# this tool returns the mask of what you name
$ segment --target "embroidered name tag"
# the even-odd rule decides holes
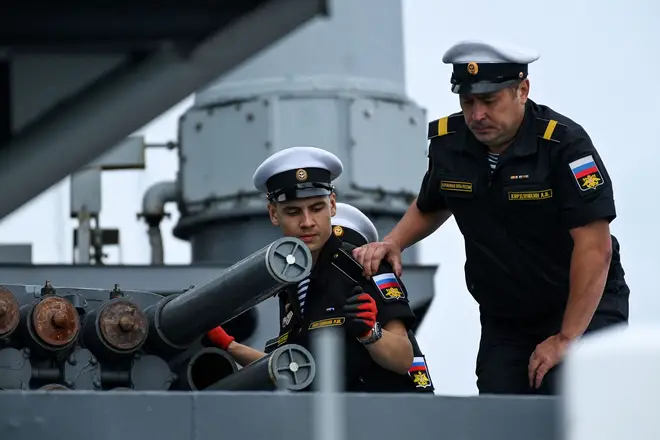
[[[472,182],[462,181],[456,181],[442,180],[440,183],[440,190],[451,191],[472,193],[473,189],[473,185]]]
[[[523,191],[519,192],[509,191],[508,194],[508,200],[513,201],[526,201],[543,200],[552,198],[553,194],[553,189],[546,189],[548,190],[532,191]]]
[[[308,328],[309,330],[321,328],[325,327],[338,326],[344,325],[345,319],[343,316],[338,318],[331,318],[317,321],[310,323]]]

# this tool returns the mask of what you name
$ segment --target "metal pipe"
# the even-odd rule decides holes
[[[160,265],[164,263],[164,248],[161,230],[159,224],[154,226],[149,226],[147,230],[148,239],[151,253],[151,257],[150,260],[152,265]]]
[[[319,371],[313,403],[313,412],[314,440],[342,440],[346,438],[346,419],[345,408],[342,401],[344,385],[344,341],[343,332],[335,328],[327,328],[315,331],[312,337],[315,352],[319,361]]]
[[[245,312],[276,293],[285,285],[299,282],[310,274],[312,266],[312,256],[306,245],[299,239],[292,237],[283,237],[240,261],[227,269],[217,277],[210,280],[179,295],[166,297],[156,305],[147,309],[152,325],[151,337],[156,339],[158,344],[164,344],[173,348],[183,348],[204,333]]]
[[[289,344],[278,348],[268,355],[244,367],[240,370],[205,388],[204,391],[220,390],[229,391],[271,391],[277,389],[285,389],[291,391],[299,391],[305,389],[313,382],[316,372],[316,366],[313,357],[310,352],[303,347],[295,344]]]
[[[175,201],[177,196],[177,185],[176,181],[161,181],[150,186],[144,194],[142,202],[142,215],[146,216],[150,215],[163,217],[165,215],[164,206],[167,202]]]
[[[36,366],[32,366],[32,371],[31,378],[38,380],[51,382],[60,380],[62,375],[61,369],[56,368],[42,367]]]
[[[160,228],[160,224],[165,215],[164,207],[166,203],[176,201],[178,193],[177,188],[177,183],[174,181],[163,181],[155,184],[148,188],[143,197],[142,204],[142,213],[139,215],[144,219],[147,224],[148,228],[147,232],[151,251],[151,265],[164,264],[164,249],[162,235]]]
[[[184,389],[196,391],[204,388],[236,372],[238,369],[236,362],[228,353],[218,348],[212,347],[206,347],[195,354],[177,369],[182,386]]]

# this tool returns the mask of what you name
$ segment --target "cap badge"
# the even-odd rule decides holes
[[[344,232],[342,227],[340,226],[334,226],[333,228],[333,232],[335,236],[339,237],[343,236]]]
[[[308,175],[306,171],[307,170],[302,169],[298,169],[296,172],[296,179],[301,182],[307,181]]]
[[[479,69],[479,67],[477,63],[475,62],[469,62],[467,66],[467,70],[470,75],[475,75],[478,73]]]

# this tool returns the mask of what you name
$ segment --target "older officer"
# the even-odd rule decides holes
[[[415,320],[404,287],[388,266],[384,264],[369,281],[362,276],[362,269],[347,251],[342,248],[342,241],[332,233],[331,217],[335,215],[336,203],[333,182],[341,173],[343,168],[338,158],[329,152],[314,147],[294,147],[275,153],[259,166],[253,177],[255,187],[267,195],[269,213],[272,224],[279,227],[284,235],[297,237],[307,244],[313,257],[314,265],[310,277],[280,293],[280,321],[279,344],[296,343],[311,349],[309,342],[310,333],[331,326],[342,326],[345,330],[345,386],[347,391],[382,392],[397,392],[410,390],[410,379],[407,374],[413,362],[413,349],[406,333]],[[209,333],[210,339],[217,345],[227,350],[240,364],[245,365],[266,354],[236,342],[219,327]]]
[[[369,243],[378,241],[378,233],[376,228],[372,221],[359,209],[351,205],[337,202],[336,205],[336,213],[332,220],[333,234],[342,240],[344,249],[351,251],[355,248]],[[413,348],[414,359],[411,367],[408,372],[413,384],[415,391],[429,393],[434,392],[434,388],[427,365],[426,359],[419,346],[413,331],[408,329],[408,336]],[[277,339],[269,341],[276,345]]]
[[[528,64],[538,59],[537,55],[475,41],[454,44],[444,55],[443,62],[454,64],[450,90],[459,95],[462,112],[429,123],[429,163],[418,197],[395,228],[381,243],[369,244],[354,253],[368,277],[384,258],[391,262],[397,274],[401,272],[400,252],[432,233],[453,214],[465,241],[467,287],[480,306],[482,331],[476,371],[480,393],[552,393],[557,368],[569,344],[587,332],[628,320],[628,289],[620,262],[618,242],[610,233],[609,224],[616,216],[611,179],[587,132],[575,122],[549,108],[529,100]]]

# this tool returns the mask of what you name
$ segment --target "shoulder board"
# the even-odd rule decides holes
[[[331,264],[343,275],[356,284],[359,284],[364,278],[362,274],[363,270],[362,266],[353,258],[351,254],[342,247],[338,249],[333,256]]]
[[[428,139],[430,139],[446,135],[455,133],[462,124],[464,124],[464,119],[462,113],[458,113],[444,117],[434,121],[430,122],[428,126]]]
[[[536,135],[540,138],[549,141],[557,143],[561,143],[568,127],[564,124],[562,124],[555,120],[551,119],[537,118],[536,123]]]
[[[269,355],[278,345],[278,341],[279,337],[274,337],[276,338],[269,339],[266,343],[264,348],[264,352]]]

